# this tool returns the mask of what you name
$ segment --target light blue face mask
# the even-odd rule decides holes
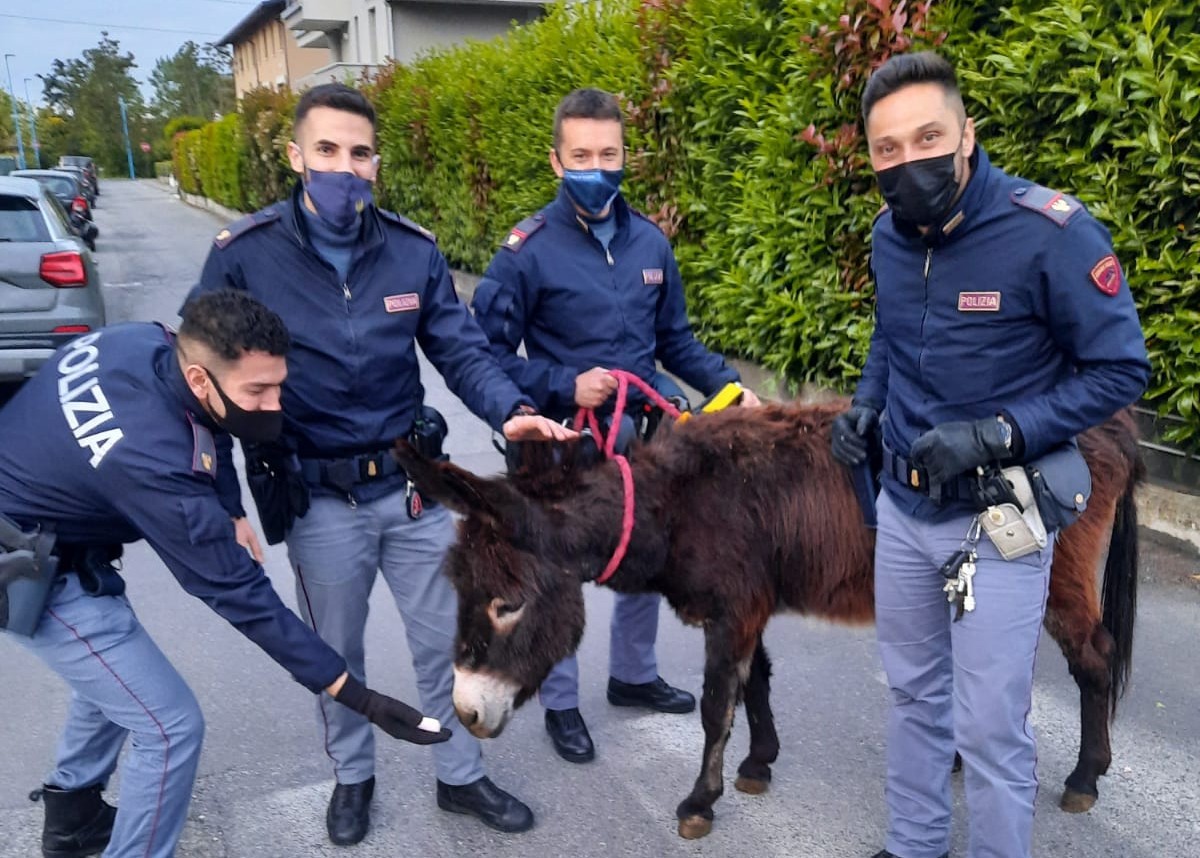
[[[623,167],[615,170],[594,169],[580,170],[564,169],[563,184],[572,201],[586,214],[594,218],[599,218],[611,204],[618,194],[623,176]]]

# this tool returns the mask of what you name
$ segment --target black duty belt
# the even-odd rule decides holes
[[[300,458],[301,473],[306,483],[324,486],[346,493],[354,486],[390,477],[404,471],[389,450],[377,450],[339,458]]]
[[[883,445],[883,472],[903,485],[917,492],[929,496],[936,501],[954,500],[973,501],[970,478],[965,474],[959,475],[948,483],[942,484],[936,494],[931,492],[931,487],[926,471]]]

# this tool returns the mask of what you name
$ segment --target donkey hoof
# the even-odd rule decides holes
[[[711,832],[712,826],[712,821],[699,815],[692,815],[679,820],[678,829],[679,836],[685,839],[698,839],[706,836]]]
[[[769,782],[765,780],[753,778],[745,776],[738,776],[735,782],[735,788],[740,792],[752,795],[760,795],[766,792],[769,787]]]
[[[1097,796],[1076,791],[1068,788],[1064,792],[1060,801],[1060,808],[1067,813],[1084,813],[1088,811],[1093,807],[1097,800]]]

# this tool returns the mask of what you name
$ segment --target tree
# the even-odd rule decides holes
[[[103,31],[97,47],[85,50],[81,58],[54,61],[49,74],[41,76],[45,98],[58,114],[69,120],[72,142],[79,144],[80,153],[92,156],[105,171],[112,175],[120,175],[126,171],[125,145],[118,99],[123,99],[127,107],[131,135],[145,113],[144,102],[131,70],[137,67],[132,53],[120,53],[119,42]]]
[[[165,120],[184,115],[200,116],[212,120],[216,115],[230,112],[236,107],[236,101],[229,54],[225,50],[210,44],[201,46],[189,40],[172,57],[159,59],[150,75],[150,82],[154,89],[154,105],[156,113]]]

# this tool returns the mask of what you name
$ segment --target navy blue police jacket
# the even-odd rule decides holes
[[[303,204],[300,184],[290,198],[247,216],[218,233],[192,296],[207,290],[243,288],[283,318],[291,337],[287,379],[283,387],[284,433],[302,457],[329,458],[390,447],[396,439],[407,435],[424,397],[416,348],[418,342],[453,392],[475,413],[497,429],[522,404],[530,404],[488,352],[488,343],[466,307],[457,298],[445,260],[430,233],[401,216],[369,206],[363,213],[361,239],[355,250],[345,283],[312,245],[299,206]]]
[[[1105,228],[1075,199],[1002,172],[977,146],[969,185],[945,219],[925,235],[895,222],[889,210],[876,219],[872,238],[871,267],[876,286],[876,323],[865,368],[853,399],[884,408],[883,440],[891,450],[907,458],[914,440],[937,424],[1003,414],[1016,424],[1024,444],[1023,461],[1033,460],[1135,401],[1147,385],[1150,367],[1134,301]],[[961,511],[961,503],[936,504],[887,473],[883,483],[902,509],[918,517],[935,518]]]
[[[669,371],[707,395],[739,377],[736,371],[695,339],[687,317],[681,277],[669,242],[657,226],[618,197],[614,200],[617,228],[607,253],[576,212],[564,189],[554,201],[511,231],[490,264],[474,294],[473,309],[497,356],[509,375],[543,412],[558,419],[575,414],[575,377],[595,367],[624,369],[649,382],[656,372],[656,359]],[[527,358],[517,355],[517,347],[524,341]],[[630,401],[639,401],[635,391],[631,390]]]
[[[283,604],[261,567],[236,540],[233,522],[216,494],[217,458],[213,423],[187,387],[174,351],[174,335],[154,323],[130,323],[105,328],[78,338],[61,348],[0,412],[0,512],[26,527],[52,526],[59,544],[107,544],[145,539],[188,593],[204,602],[314,693],[328,686],[345,670],[345,661]]]

